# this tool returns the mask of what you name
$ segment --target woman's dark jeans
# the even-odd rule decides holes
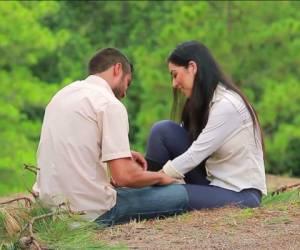
[[[166,120],[157,123],[153,126],[148,140],[147,147],[146,157],[148,164],[148,170],[152,171],[156,171],[160,170],[167,161],[175,158],[186,151],[192,143],[192,141],[189,137],[187,132],[184,128],[173,122],[168,120]],[[205,185],[210,183],[206,178],[206,171],[204,166],[205,164],[203,161],[200,165],[189,172],[185,174],[185,182],[190,184],[194,184]]]
[[[210,182],[206,179],[207,175],[206,176],[205,162],[203,162],[191,171],[185,174],[185,179],[186,185],[184,185],[187,191],[189,199],[189,209],[213,208],[233,204],[243,207],[255,207],[259,206],[261,199],[261,191],[254,189],[246,189],[238,192],[215,186],[209,185]],[[167,161],[175,158],[186,151],[192,143],[192,141],[189,137],[187,131],[179,125],[169,120],[165,120],[157,123],[153,126],[148,140],[146,157],[148,164],[148,170],[153,171],[159,171]]]

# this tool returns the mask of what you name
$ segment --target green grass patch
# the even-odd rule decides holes
[[[103,229],[99,224],[84,221],[77,215],[64,212],[59,212],[54,215],[36,221],[33,225],[33,232],[35,238],[42,247],[47,247],[47,249],[106,249],[127,249],[126,246],[119,245],[112,247],[98,240],[96,236]],[[42,207],[37,201],[31,208],[26,208],[19,204],[19,206],[0,206],[0,250],[17,249],[21,249],[20,240],[21,238],[30,236],[29,235],[28,223],[32,218],[50,213],[51,211]]]
[[[51,249],[119,249],[123,247],[112,248],[103,243],[96,240],[95,234],[102,229],[94,223],[90,223],[81,221],[75,221],[74,218],[65,218],[64,216],[61,218],[56,218],[49,221],[46,225],[41,223],[34,229],[39,232],[37,235],[40,241],[44,243],[48,247]]]
[[[241,210],[233,216],[235,221],[238,223],[243,223],[248,219],[255,215],[255,210],[251,208],[246,208]]]
[[[299,190],[292,190],[290,191],[289,191],[277,194],[278,195],[273,195],[273,196],[270,194],[266,196],[262,199],[262,206],[277,205],[275,204],[284,203],[296,203],[300,202],[300,197]]]
[[[244,209],[239,213],[239,217],[245,219],[252,217],[254,214],[254,210],[250,208],[246,208]]]
[[[263,222],[268,225],[283,224],[281,223],[285,224],[293,222],[292,221],[291,217],[290,219],[289,216],[285,215],[283,216],[276,217],[270,218],[268,218]]]
[[[46,247],[50,249],[127,249],[127,247],[122,245],[112,246],[98,240],[97,235],[101,233],[102,227],[97,224],[84,221],[77,215],[58,211],[55,215],[38,220],[33,225],[33,231],[36,239],[42,247]],[[21,203],[16,206],[0,205],[0,250],[16,249],[20,249],[20,239],[29,235],[28,224],[31,219],[38,216],[52,212],[49,209],[45,208],[37,201],[29,208],[25,208]],[[300,199],[299,190],[291,190],[293,191],[284,192],[273,196],[270,194],[262,199],[262,208],[267,209],[274,209],[282,211],[288,211],[291,205],[300,205]],[[247,208],[241,210],[236,214],[225,219],[225,224],[230,227],[234,227],[256,216],[256,209]],[[291,220],[287,213],[280,216],[266,219],[262,222],[267,225],[290,223]],[[180,223],[192,219],[192,213],[186,213],[175,218]],[[157,230],[164,230],[158,226]]]

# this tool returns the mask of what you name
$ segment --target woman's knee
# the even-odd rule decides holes
[[[157,122],[152,126],[151,131],[151,135],[155,135],[160,134],[158,135],[163,135],[170,132],[171,131],[176,127],[181,127],[178,124],[170,120],[163,120],[158,122]]]
[[[248,207],[252,208],[259,207],[261,202],[261,196],[262,196],[260,191],[256,189],[247,189],[240,192],[240,193],[244,195],[245,197],[244,207]]]

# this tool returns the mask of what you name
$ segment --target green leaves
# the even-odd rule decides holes
[[[47,27],[41,25],[39,22],[43,15],[46,15],[48,10],[53,14],[53,8],[57,4],[53,2],[46,5],[43,3],[37,3],[31,10],[30,6],[24,5],[20,2],[2,2],[0,10],[0,51],[2,55],[0,61],[0,65],[12,65],[33,64],[37,63],[39,57],[40,57],[46,53],[55,49],[56,38]],[[41,13],[38,16],[37,13]]]
[[[44,107],[50,98],[57,89],[57,85],[50,86],[43,83],[34,73],[31,68],[38,63],[40,59],[49,53],[53,53],[55,49],[60,45],[62,39],[56,35],[62,36],[61,32],[56,33],[51,31],[49,27],[42,24],[43,20],[50,15],[57,13],[58,7],[57,3],[37,3],[34,5],[29,3],[13,2],[0,2],[0,51],[1,55],[0,62],[0,129],[1,146],[0,157],[0,172],[2,176],[7,169],[11,169],[11,175],[1,183],[4,187],[0,187],[0,195],[8,191],[13,192],[25,190],[25,186],[22,180],[22,166],[23,162],[34,162],[36,146],[38,140]],[[11,183],[6,181],[10,179],[15,181]],[[11,188],[5,188],[5,183]]]
[[[300,15],[298,2],[236,2],[224,1],[218,2],[150,1],[134,2],[130,1],[114,2],[101,1],[87,2],[32,2],[28,1],[18,2],[0,2],[0,148],[0,175],[7,176],[7,170],[12,169],[11,177],[19,181],[13,185],[14,190],[24,191],[23,179],[29,179],[26,183],[30,187],[34,177],[23,177],[21,167],[24,162],[35,164],[35,156],[44,109],[54,93],[63,86],[75,80],[85,78],[87,63],[90,57],[100,48],[114,46],[125,52],[134,64],[135,69],[133,82],[128,92],[128,96],[124,102],[128,109],[131,128],[130,137],[133,148],[144,151],[151,126],[156,121],[169,118],[172,101],[172,90],[166,59],[171,50],[179,43],[188,40],[199,40],[207,45],[222,67],[244,91],[257,109],[266,135],[268,171],[279,174],[284,173],[299,175],[299,136],[298,131],[299,126],[300,60],[297,52],[300,48]],[[0,195],[9,191],[11,186],[9,182],[0,182]]]

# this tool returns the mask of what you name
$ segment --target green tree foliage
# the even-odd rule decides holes
[[[0,193],[22,191],[24,180],[28,180],[29,176],[23,176],[21,169],[22,163],[35,163],[35,155],[45,106],[51,97],[58,89],[74,80],[86,77],[86,67],[88,59],[99,48],[111,46],[117,47],[124,51],[134,63],[134,80],[124,102],[128,109],[131,128],[130,136],[133,148],[144,151],[149,132],[153,123],[162,119],[169,119],[172,102],[172,93],[170,77],[167,68],[166,59],[171,50],[179,43],[188,40],[200,40],[208,46],[222,67],[244,91],[257,109],[266,136],[267,170],[272,173],[281,174],[300,175],[300,135],[299,131],[300,119],[300,83],[300,60],[297,52],[300,48],[300,4],[296,2],[268,2],[210,1],[206,2],[186,1],[106,1],[56,1],[36,2],[0,2],[0,136],[1,140],[0,163]],[[29,178],[29,187],[33,180]]]
[[[0,154],[0,192],[15,191],[20,191],[20,183],[24,184],[21,168],[23,162],[32,162],[35,157],[36,144],[38,140],[44,108],[51,95],[56,90],[55,86],[48,86],[44,83],[32,72],[31,67],[39,63],[39,59],[49,53],[54,53],[58,45],[63,42],[63,37],[61,32],[54,33],[48,28],[41,24],[42,20],[48,16],[56,13],[59,6],[55,3],[35,3],[34,5],[29,3],[24,4],[17,2],[2,3],[0,5],[0,51],[1,55],[0,64],[0,115],[1,119],[0,126],[1,149]]]

